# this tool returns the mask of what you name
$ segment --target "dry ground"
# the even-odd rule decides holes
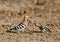
[[[0,42],[60,42],[60,0],[42,0],[38,1],[41,3],[37,3],[37,0],[0,0]],[[22,15],[23,11],[27,11],[30,15],[30,19],[31,17],[32,21],[36,21],[41,23],[41,25],[45,25],[44,24],[48,26],[48,28],[53,32],[49,33],[40,33],[38,27],[36,27],[34,28],[36,32],[28,32],[28,29],[27,31],[26,29],[27,33],[21,32],[14,33],[10,33],[6,32],[6,30],[11,28],[20,23],[21,23],[21,22],[23,19],[23,13]],[[32,27],[28,27],[30,31],[33,31],[33,27],[31,26]]]

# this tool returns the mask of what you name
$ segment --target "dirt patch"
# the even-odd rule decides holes
[[[40,1],[40,2],[36,0],[18,0],[20,1],[14,0],[12,1],[8,0],[10,1],[6,0],[0,0],[0,42],[60,42],[60,2],[59,4],[58,0],[54,1],[56,0],[44,0],[46,1],[42,0],[42,3],[41,0]],[[6,32],[7,30],[22,22],[23,20],[23,14],[24,16],[23,12],[26,11],[29,13],[30,17],[31,20],[34,21],[38,21],[36,22],[41,24],[39,25],[47,25],[47,27],[53,32],[49,33],[45,33],[47,32],[41,33],[39,28],[36,26],[35,27],[33,31],[33,27],[31,26],[30,25],[27,29],[26,27],[26,32],[18,31],[16,32],[18,33],[12,33]]]

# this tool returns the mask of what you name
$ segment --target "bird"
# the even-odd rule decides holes
[[[34,26],[37,26],[41,31],[39,32],[51,32],[51,30],[45,25],[40,25],[42,24],[36,21],[34,24],[36,25]]]
[[[26,28],[28,24],[28,20],[29,14],[26,12],[24,12],[23,16],[24,14],[24,18],[23,21],[19,24],[8,30],[10,32],[14,32],[16,30],[20,31],[25,29]]]
[[[42,32],[47,32],[45,31],[50,32],[52,31],[45,25],[43,25],[42,28]]]

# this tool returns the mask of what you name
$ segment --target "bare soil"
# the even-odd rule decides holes
[[[34,0],[0,0],[0,42],[60,42],[60,0],[38,0],[40,1]],[[38,24],[38,22],[42,24],[40,25],[47,25],[48,27],[52,32],[50,33],[45,33],[47,32],[41,33],[39,29],[39,28],[35,26],[34,31],[33,33],[33,27],[31,26],[27,28],[26,27],[26,32],[19,32],[19,31],[16,33],[12,33],[6,32],[7,30],[22,22],[23,20],[23,14],[24,16],[23,12],[26,11],[29,13],[31,21],[32,20],[33,21],[37,21]],[[29,32],[30,29],[31,32]]]

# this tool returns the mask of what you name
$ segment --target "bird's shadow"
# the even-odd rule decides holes
[[[43,33],[40,31],[28,31],[30,32],[26,31],[28,32],[21,32],[24,33]],[[5,31],[8,33],[16,33],[18,32],[10,31]]]
[[[16,32],[7,30],[6,32],[9,33],[18,33]]]
[[[28,33],[43,33],[40,31],[31,31],[29,32],[25,32]]]

